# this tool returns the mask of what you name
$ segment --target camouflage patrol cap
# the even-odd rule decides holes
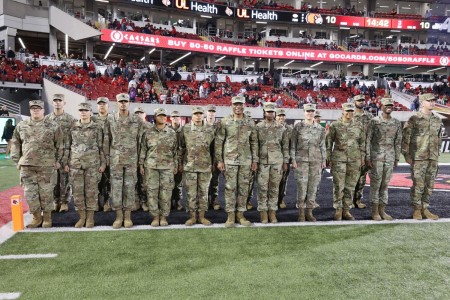
[[[145,113],[144,109],[141,107],[136,107],[134,110],[135,115],[137,113]]]
[[[110,100],[106,97],[98,97],[97,100],[97,104],[102,102],[104,103],[108,103],[109,101]]]
[[[320,119],[321,115],[321,114],[319,110],[316,110],[314,116],[314,118],[319,117]]]
[[[43,109],[44,107],[44,101],[40,100],[33,100],[29,101],[29,108],[32,108],[33,106],[37,106]]]
[[[213,104],[209,104],[207,107],[207,111],[216,111],[216,108]]]
[[[155,110],[155,116],[163,115],[167,116],[167,113],[166,109],[163,108],[159,108]]]
[[[52,97],[52,99],[53,101],[58,100],[64,101],[65,96],[63,95],[65,94],[54,94]]]
[[[365,101],[365,96],[363,95],[357,95],[353,97],[354,101]]]
[[[78,108],[79,112],[81,110],[86,110],[91,111],[92,109],[91,104],[86,102],[82,102],[84,103],[80,103],[78,104]]]
[[[304,107],[304,111],[313,110],[315,111],[316,109],[316,105],[314,104],[304,104],[303,109]]]
[[[181,116],[179,111],[172,111],[170,115],[172,117],[180,117]]]
[[[384,106],[390,105],[394,105],[394,100],[391,98],[382,98],[381,100],[381,104]]]
[[[432,100],[434,100],[437,98],[431,93],[427,93],[425,94],[419,95],[419,100],[420,102]]]
[[[130,98],[128,94],[124,93],[119,93],[121,94],[117,94],[116,97],[117,102],[129,102],[130,100]]]
[[[268,112],[272,112],[276,111],[276,104],[272,102],[268,102],[264,103],[264,108],[263,106],[264,111]]]
[[[241,96],[233,96],[231,100],[232,104],[239,103],[240,103],[244,104],[245,102],[245,98]]]
[[[351,111],[349,110],[354,111],[355,109],[355,105],[352,103],[343,103],[342,106],[342,110],[347,111]]]
[[[203,108],[199,106],[196,106],[192,108],[192,114],[201,113],[203,114],[204,113],[204,109]]]

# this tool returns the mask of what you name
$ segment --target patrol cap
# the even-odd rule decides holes
[[[286,113],[284,109],[278,109],[277,108],[276,113],[278,116],[281,115],[286,115]]]
[[[424,93],[426,94],[419,95],[419,100],[420,102],[434,100],[437,98],[431,93]]]
[[[394,105],[394,102],[392,98],[382,98],[381,100],[381,104],[384,106],[389,105]]]
[[[97,104],[102,102],[104,103],[108,103],[109,101],[110,100],[106,97],[98,97],[97,100]]]
[[[141,107],[136,107],[134,110],[135,115],[137,113],[145,113],[144,109]]]
[[[81,110],[86,110],[91,111],[92,109],[91,104],[86,102],[82,102],[84,103],[80,103],[78,104],[78,108],[79,112]]]
[[[316,109],[316,105],[314,104],[304,104],[303,107],[304,111],[313,110],[315,111]]]
[[[155,110],[155,116],[163,115],[167,116],[167,113],[166,109],[163,108],[159,108]]]
[[[276,104],[272,102],[268,102],[264,103],[264,108],[263,106],[264,111],[268,112],[272,112],[276,111]]]
[[[365,96],[363,95],[357,95],[353,97],[354,101],[365,101]]]
[[[342,105],[342,109],[345,111],[354,111],[355,109],[355,105],[352,103],[343,103]]]
[[[203,108],[199,106],[196,106],[192,108],[192,114],[201,113],[203,114],[204,113],[204,109]]]
[[[124,93],[119,93],[121,94],[117,94],[116,97],[117,102],[129,102],[130,100],[130,98],[128,94]]]
[[[207,111],[214,111],[215,113],[216,110],[216,106],[212,105],[214,104],[209,104],[207,107]]]
[[[314,116],[314,118],[319,117],[320,119],[321,115],[321,114],[319,110],[316,110]]]
[[[181,116],[179,111],[172,111],[170,115],[172,117],[180,117]]]
[[[34,107],[32,106],[37,106],[43,109],[44,107],[44,101],[40,100],[30,100],[29,103],[29,108]]]
[[[52,96],[52,100],[54,101],[57,100],[64,101],[65,96],[63,95],[65,94],[55,94]]]
[[[240,103],[244,104],[245,102],[245,98],[241,96],[233,96],[231,100],[232,104],[239,103]]]

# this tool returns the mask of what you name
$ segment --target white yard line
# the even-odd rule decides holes
[[[27,259],[31,259],[50,258],[54,258],[58,256],[58,254],[53,253],[49,253],[47,254],[29,254],[11,255],[0,255],[0,260],[8,260]]]
[[[10,222],[0,227],[0,245],[6,241],[10,238],[16,233],[12,228],[12,221],[10,221]],[[25,227],[29,224],[31,223],[33,217],[32,215],[28,213],[24,213],[24,225]]]
[[[19,299],[18,298],[20,297],[21,293],[16,292],[14,293],[0,293],[0,300]]]

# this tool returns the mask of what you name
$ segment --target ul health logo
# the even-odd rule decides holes
[[[111,33],[111,37],[112,41],[120,43],[121,41],[122,43],[123,38],[123,34],[119,31],[114,31]]]

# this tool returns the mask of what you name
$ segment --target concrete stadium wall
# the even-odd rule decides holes
[[[52,111],[52,102],[51,98],[53,94],[64,94],[66,103],[65,108],[65,112],[66,112],[72,115],[76,118],[78,118],[78,104],[86,101],[86,97],[78,94],[58,85],[44,78],[43,88],[42,99],[45,103],[45,109],[46,113]]]

